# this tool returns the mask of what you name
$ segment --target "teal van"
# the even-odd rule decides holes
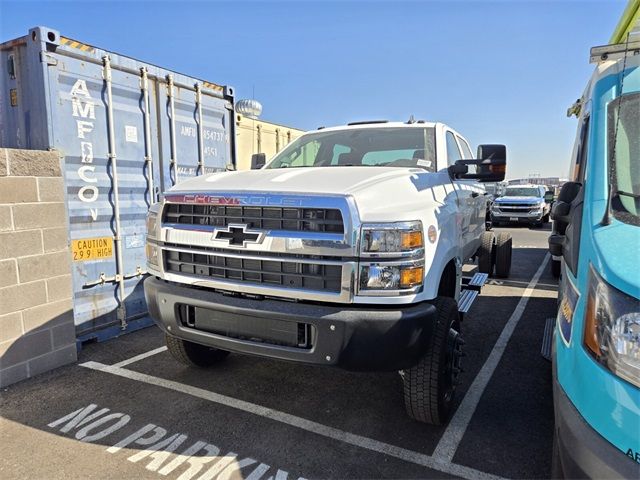
[[[637,21],[639,1],[634,0],[628,4],[636,9],[630,16],[634,20],[622,42],[592,49],[591,60],[597,66],[582,98],[568,110],[578,117],[578,130],[572,159],[571,180],[562,187],[552,211],[553,230],[549,240],[549,252],[562,263],[558,300],[558,311],[552,343],[555,425],[553,452],[553,478],[640,478],[640,26]]]

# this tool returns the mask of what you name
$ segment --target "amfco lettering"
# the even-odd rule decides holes
[[[98,180],[95,176],[95,167],[93,163],[94,158],[93,153],[93,145],[87,135],[94,130],[95,122],[95,103],[89,92],[85,80],[78,79],[74,84],[70,92],[72,99],[72,116],[76,118],[76,127],[77,137],[80,141],[81,159],[82,165],[78,168],[77,173],[79,177],[85,184],[79,188],[77,196],[84,203],[93,203],[98,199],[99,191],[97,186]],[[96,208],[90,208],[91,217],[95,222],[98,213]]]
[[[245,480],[289,480],[288,472],[271,466],[249,457],[242,457],[231,451],[225,453],[217,446],[203,440],[188,440],[188,435],[179,433],[170,434],[166,429],[151,423],[145,425],[134,431],[127,427],[131,420],[131,416],[123,413],[114,413],[108,408],[100,408],[94,403],[74,411],[48,424],[47,426],[65,434],[75,432],[74,437],[78,440],[91,443],[108,437],[116,441],[105,450],[112,455],[125,448],[139,450],[126,459],[133,463],[146,463],[145,468],[162,476],[179,475],[176,480],[227,480],[241,475]],[[123,429],[131,433],[117,435]],[[297,480],[306,480],[299,476]]]

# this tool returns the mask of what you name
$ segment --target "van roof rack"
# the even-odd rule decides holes
[[[632,35],[637,38],[630,38],[628,42],[617,44],[598,46],[591,48],[590,55],[590,63],[598,63],[610,60],[617,60],[623,58],[626,52],[629,55],[640,55],[640,35]]]
[[[359,121],[347,123],[347,126],[366,125],[367,124],[379,124],[388,123],[388,120],[370,120],[368,121]]]

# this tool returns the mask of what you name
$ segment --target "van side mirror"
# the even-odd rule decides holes
[[[465,179],[475,179],[481,182],[499,182],[504,180],[506,173],[506,146],[497,144],[487,144],[478,146],[477,159],[469,160],[458,160],[449,169],[449,173],[452,178]],[[477,165],[476,173],[467,173],[467,165]]]
[[[264,153],[256,153],[251,156],[251,168],[252,170],[257,169],[261,169],[266,163],[266,154]]]
[[[555,192],[553,191],[547,191],[544,196],[544,201],[547,203],[552,203],[554,199],[555,195]]]

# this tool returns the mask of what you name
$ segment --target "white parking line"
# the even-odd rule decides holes
[[[492,480],[501,480],[503,478],[445,460],[362,436],[347,432],[300,417],[252,403],[223,395],[196,387],[122,368],[116,365],[111,366],[90,361],[79,365],[86,368],[108,373],[129,379],[187,394],[205,400],[233,408],[288,425],[325,437],[339,441],[358,447],[390,456],[444,473],[469,479]]]
[[[167,350],[167,346],[163,346],[153,350],[143,353],[122,361],[117,363],[112,366],[116,367],[122,367],[136,362],[165,351]]]
[[[486,361],[470,387],[453,417],[450,421],[433,454],[434,458],[444,461],[452,461],[454,456],[485,389],[495,370],[517,325],[536,286],[551,256],[547,253],[540,266],[527,286]]]

